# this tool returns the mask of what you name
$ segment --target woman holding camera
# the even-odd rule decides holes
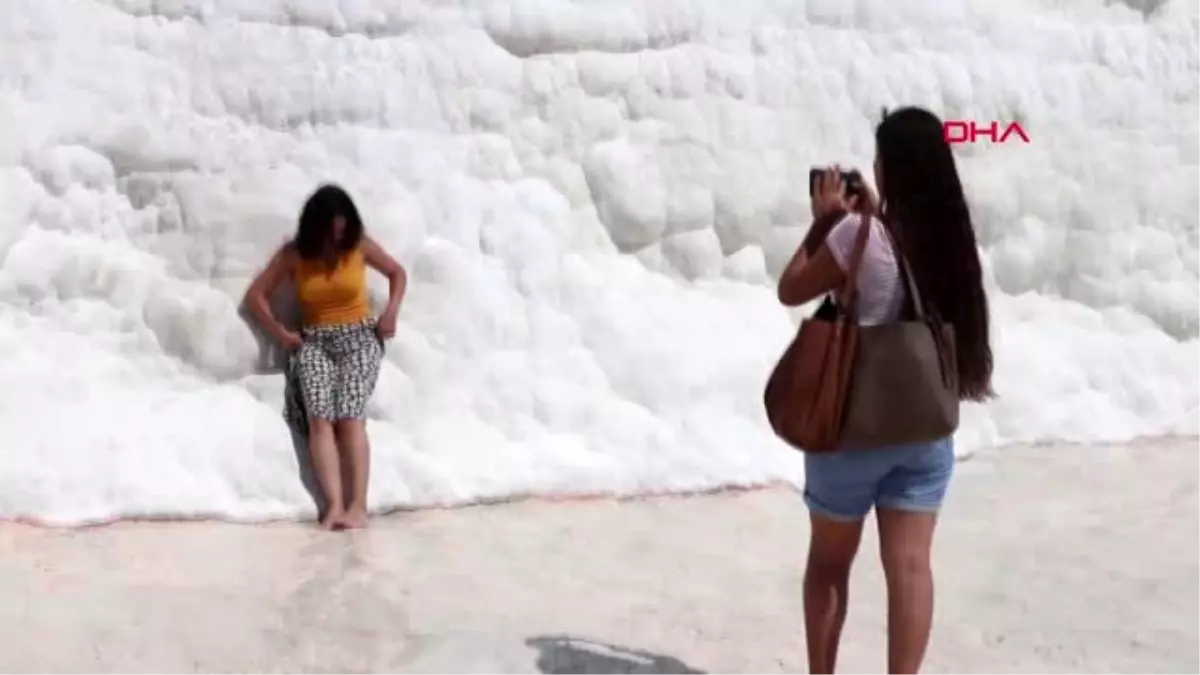
[[[857,272],[857,322],[863,326],[899,321],[910,305],[901,262],[907,260],[915,288],[928,312],[954,327],[954,352],[960,400],[981,400],[991,396],[992,354],[989,341],[989,314],[974,230],[951,150],[944,138],[941,120],[920,108],[905,108],[887,115],[876,129],[875,183],[882,198],[878,203],[865,185],[848,192],[840,173],[831,169],[818,179],[813,194],[814,227],[778,282],[779,300],[788,307],[804,304],[843,286],[860,227],[872,227]],[[956,464],[952,435],[931,441],[907,445],[806,455],[805,500],[810,512],[811,537],[804,584],[804,600],[810,673],[833,673],[847,607],[849,578],[868,513],[875,508],[888,595],[888,672],[917,673],[922,662],[931,630],[934,600],[931,549],[937,516]]]

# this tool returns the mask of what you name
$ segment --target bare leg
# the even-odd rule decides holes
[[[320,522],[321,526],[330,529],[338,527],[344,516],[344,508],[341,473],[338,458],[337,446],[332,423],[328,420],[309,419],[309,446],[315,472],[328,504],[327,510]]]
[[[888,593],[888,673],[918,673],[921,666],[931,633],[934,602],[934,586],[930,562],[931,547],[937,516],[933,513],[909,512],[880,508],[878,513],[881,553]]]
[[[347,527],[356,528],[365,527],[367,523],[367,494],[369,479],[369,446],[365,428],[365,421],[360,419],[338,420],[337,429],[343,458],[347,464],[349,485],[345,515],[342,521]]]
[[[804,579],[804,609],[810,673],[834,673],[840,639],[848,607],[848,586],[851,569],[862,536],[863,522],[840,522],[811,513],[811,535],[809,552]]]

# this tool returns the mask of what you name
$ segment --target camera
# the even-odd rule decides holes
[[[864,183],[861,175],[857,170],[843,171],[839,172],[846,191],[846,195],[849,196],[860,194]],[[818,181],[821,175],[827,171],[830,167],[815,167],[810,170],[809,181],[809,191],[811,197],[815,192]]]

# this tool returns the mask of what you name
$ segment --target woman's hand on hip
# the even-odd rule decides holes
[[[378,317],[376,330],[379,337],[384,340],[392,338],[396,334],[397,315],[398,313],[396,309],[387,309]]]
[[[297,350],[303,345],[303,339],[299,334],[293,331],[284,329],[277,337],[277,339],[282,348],[289,352]]]

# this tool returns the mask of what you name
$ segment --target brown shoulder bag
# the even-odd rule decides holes
[[[952,326],[930,315],[919,293],[905,257],[893,239],[893,250],[908,292],[913,316],[904,316],[897,322],[872,326],[859,326],[857,316],[857,275],[872,226],[872,214],[864,213],[836,310],[804,320],[768,380],[763,397],[767,416],[776,435],[797,449],[812,453],[885,447],[938,439],[952,434],[959,425],[959,389]]]

